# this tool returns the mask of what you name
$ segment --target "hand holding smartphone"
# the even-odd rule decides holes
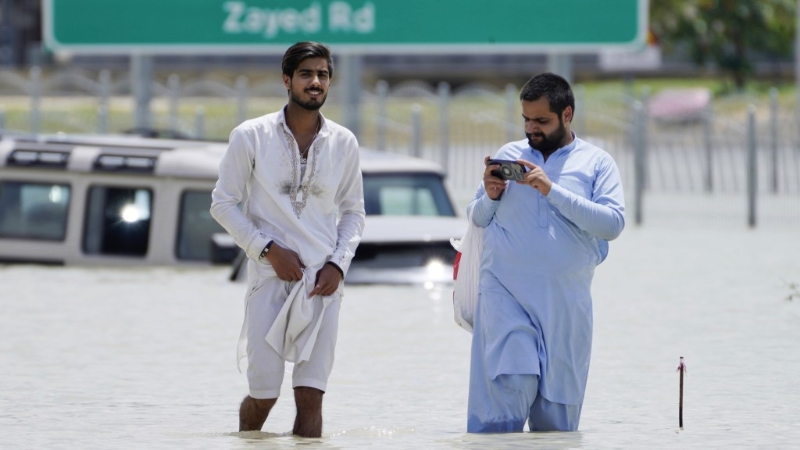
[[[500,164],[499,168],[492,171],[491,174],[496,177],[506,180],[519,181],[524,181],[526,169],[523,165],[513,160],[489,159],[486,164],[489,165]]]

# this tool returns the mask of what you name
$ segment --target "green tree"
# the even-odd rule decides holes
[[[753,60],[756,56],[779,57],[791,55],[796,23],[796,0],[653,0],[650,4],[650,20],[651,28],[658,38],[663,50],[668,53],[678,48],[686,49],[697,64],[714,63],[731,78],[737,89],[742,89],[753,72]]]

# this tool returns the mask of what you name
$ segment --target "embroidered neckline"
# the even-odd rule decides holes
[[[307,154],[313,155],[311,167],[307,168],[301,184],[300,179],[300,164],[307,163],[307,158],[303,158],[300,154],[298,145],[292,134],[287,129],[282,122],[280,124],[287,143],[292,163],[292,180],[289,192],[289,198],[295,215],[299,219],[306,205],[306,201],[308,197],[308,192],[316,174],[317,155],[320,141],[316,141],[316,133]],[[298,200],[298,194],[302,193],[302,200]],[[321,118],[319,127],[321,128]]]

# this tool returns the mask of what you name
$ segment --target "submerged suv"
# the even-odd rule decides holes
[[[219,162],[225,150],[225,144],[199,141],[154,139],[130,136],[6,136],[0,139],[0,262],[21,262],[63,265],[203,265],[232,262],[239,252],[230,238],[209,214],[211,192],[216,181]],[[361,149],[361,159],[367,215],[364,234],[346,279],[350,283],[394,283],[445,282],[452,279],[451,268],[455,252],[450,244],[450,238],[460,238],[467,227],[465,220],[458,217],[444,182],[444,171],[431,161]]]

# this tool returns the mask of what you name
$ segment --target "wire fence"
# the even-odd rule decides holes
[[[578,135],[609,152],[619,164],[625,186],[629,222],[674,226],[699,222],[716,226],[800,226],[800,150],[795,104],[781,104],[774,89],[767,98],[734,96],[711,100],[700,115],[683,121],[665,120],[649,115],[650,94],[635,95],[626,89],[588,93],[577,84],[574,129]],[[425,158],[441,164],[448,173],[448,183],[461,207],[466,203],[481,181],[483,159],[508,141],[524,138],[516,86],[497,87],[489,84],[471,84],[452,89],[446,82],[435,85],[420,81],[409,81],[392,86],[380,80],[360,93],[359,142],[366,147]],[[23,133],[118,133],[134,128],[135,106],[131,97],[132,84],[128,74],[113,75],[105,70],[94,73],[71,71],[45,75],[35,66],[26,73],[0,71],[0,131]],[[286,91],[280,79],[202,77],[195,80],[174,75],[152,82],[151,127],[184,136],[225,140],[230,130],[243,120],[277,110],[286,102]],[[344,106],[334,85],[325,110],[326,116],[342,124]]]

